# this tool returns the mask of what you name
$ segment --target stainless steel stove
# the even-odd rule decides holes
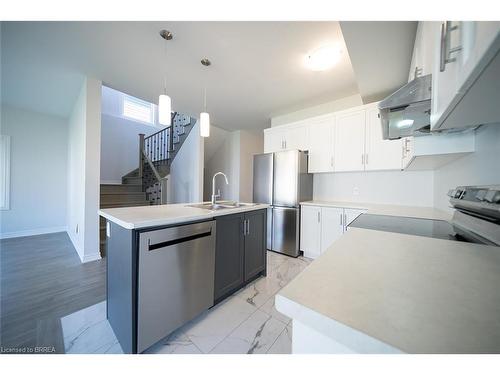
[[[348,226],[399,233],[450,240],[470,242],[496,246],[500,246],[500,185],[492,185],[490,186],[461,186],[449,191],[450,203],[456,209],[450,222],[438,220],[390,216],[384,215],[362,214]]]

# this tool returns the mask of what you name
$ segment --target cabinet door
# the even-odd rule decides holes
[[[459,82],[457,83],[461,89],[476,67],[481,64],[483,59],[492,46],[499,37],[500,31],[500,22],[496,21],[491,21],[487,22],[483,21],[460,21],[461,41],[462,50],[459,62],[460,66]]]
[[[414,47],[408,81],[410,81],[417,77],[432,74],[435,50],[434,41],[434,36],[439,30],[440,23],[435,21],[420,21],[418,25]]]
[[[459,65],[458,60],[460,56],[460,52],[454,53],[452,57],[457,59],[456,61],[445,64],[441,72],[441,56],[446,55],[446,50],[460,46],[459,30],[444,32],[445,21],[438,31],[437,29],[434,38],[435,53],[434,60],[434,66],[432,76],[432,89],[431,112],[431,129],[436,129],[458,100],[458,91]],[[449,38],[448,47],[442,44],[442,38],[446,38],[445,33]],[[458,22],[454,22],[451,26],[456,26]]]
[[[244,252],[245,266],[244,277],[245,281],[250,279],[262,271],[266,269],[266,233],[267,227],[266,222],[267,214],[267,210],[257,210],[245,214],[244,219],[246,222],[246,229],[244,239]]]
[[[344,221],[343,219],[344,232],[348,229],[348,225],[353,221],[360,215],[367,211],[366,210],[345,208],[347,209],[344,209]]]
[[[382,137],[382,128],[378,109],[375,105],[374,107],[367,108],[366,115],[366,145],[365,168],[367,170],[400,170],[402,167],[402,143],[401,139],[393,140],[384,140]]]
[[[304,252],[304,256],[310,258],[316,258],[320,255],[321,251],[321,207],[303,205],[301,208],[300,240],[300,250]]]
[[[332,172],[334,169],[334,134],[335,118],[333,115],[314,122],[309,126],[309,150],[308,171],[309,173]]]
[[[216,249],[215,272],[215,283],[214,298],[216,301],[222,297],[235,290],[244,282],[244,245],[243,226],[244,214],[234,214],[221,216],[216,218]]]
[[[344,210],[342,208],[328,207],[321,207],[321,253],[327,250],[336,240],[342,236],[343,230],[342,223]]]
[[[283,133],[284,145],[284,149],[291,150],[301,150],[306,151],[309,149],[308,134],[308,128],[304,123],[303,125],[287,127]]]
[[[364,170],[365,136],[365,109],[341,114],[336,117],[335,136],[335,141],[334,156],[335,154],[334,167],[334,171],[360,171]]]
[[[283,149],[284,149],[283,131],[274,129],[271,129],[264,132],[264,152],[266,153],[279,151]]]

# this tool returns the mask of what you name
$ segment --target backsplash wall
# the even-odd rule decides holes
[[[500,184],[500,124],[492,124],[480,127],[476,131],[475,148],[475,152],[446,165],[435,171],[434,182],[434,200],[436,208],[446,210],[450,210],[447,194],[448,190],[459,185],[481,185]]]
[[[360,172],[328,173],[314,174],[314,181],[313,200],[365,202],[401,205],[424,206],[434,206],[434,171],[378,171],[376,172]]]

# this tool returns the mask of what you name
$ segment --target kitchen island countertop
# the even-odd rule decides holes
[[[268,208],[268,205],[264,204],[247,205],[234,208],[211,210],[202,208],[190,207],[195,203],[183,203],[179,204],[172,204],[145,206],[112,208],[99,210],[99,215],[113,222],[126,229],[139,229],[149,227],[178,224],[202,220],[206,220],[218,216],[238,213]]]

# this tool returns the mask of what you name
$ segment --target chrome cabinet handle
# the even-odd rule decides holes
[[[368,162],[368,154],[365,154],[365,163],[367,166]]]
[[[423,68],[418,68],[420,67],[416,66],[415,65],[414,78],[416,78],[422,75],[423,71]]]
[[[344,214],[340,213],[340,225],[343,226],[343,215]]]
[[[446,21],[441,24],[440,52],[440,72],[444,72],[446,68],[446,64],[456,61],[456,58],[450,56],[452,55],[450,54],[458,52],[462,50],[461,46],[450,48],[450,36],[449,38],[451,32],[459,29],[459,26],[452,26],[450,21]]]
[[[318,223],[320,223],[320,213],[318,210],[317,215]]]
[[[364,166],[364,154],[361,154],[361,162]]]
[[[247,219],[246,222],[246,235],[249,235],[250,227],[249,223],[249,219]]]

